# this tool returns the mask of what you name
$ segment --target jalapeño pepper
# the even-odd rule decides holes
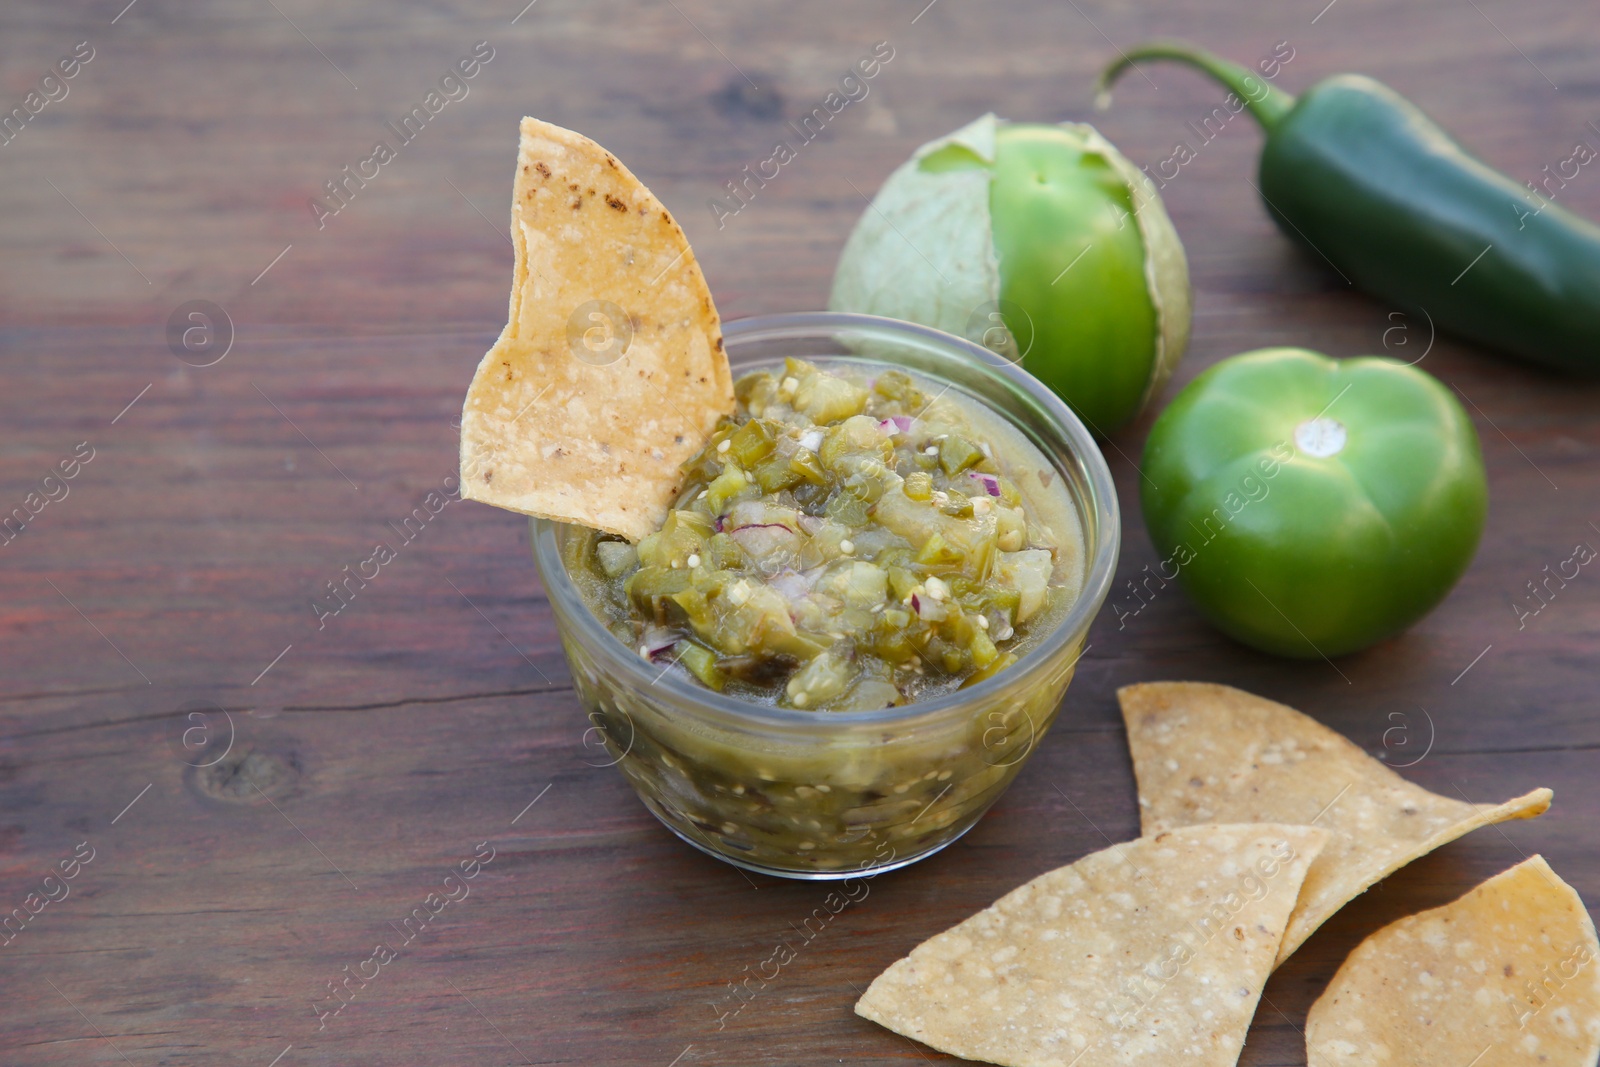
[[[1183,43],[1155,42],[1128,50],[1099,79],[1101,94],[1132,61],[1169,58],[1199,68],[1232,90],[1266,131],[1257,187],[1271,216],[1288,237],[1309,246],[1355,286],[1411,312],[1422,312],[1439,328],[1533,362],[1586,375],[1600,375],[1600,228],[1472,157],[1422,111],[1386,86],[1366,76],[1342,73],[1315,84],[1296,99],[1242,67]]]

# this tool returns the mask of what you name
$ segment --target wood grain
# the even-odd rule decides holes
[[[1222,95],[1189,72],[1154,66],[1123,79],[1113,111],[1092,116],[1086,86],[1114,49],[1153,34],[1189,37],[1246,61],[1287,40],[1296,51],[1279,82],[1292,91],[1340,69],[1371,72],[1413,98],[1495,164],[1524,179],[1600,138],[1595,24],[1576,0],[1522,8],[1499,0],[1250,5],[1234,0],[1151,3],[704,3],[432,3],[100,0],[15,6],[0,16],[0,103],[9,111],[80,40],[96,55],[0,154],[0,514],[84,442],[95,456],[0,556],[0,911],[19,906],[50,867],[86,840],[96,857],[0,954],[0,1059],[9,1064],[620,1064],[908,1063],[941,1057],[852,1016],[854,993],[897,956],[1033,875],[1135,834],[1138,820],[1114,688],[1163,677],[1224,681],[1299,706],[1435,791],[1493,801],[1549,784],[1557,803],[1541,820],[1481,831],[1403,870],[1339,914],[1272,979],[1242,1063],[1302,1064],[1305,1010],[1360,936],[1540,851],[1594,908],[1600,901],[1594,652],[1600,632],[1600,579],[1585,572],[1521,629],[1511,603],[1581,540],[1600,545],[1600,391],[1438,338],[1421,363],[1467,398],[1489,465],[1492,514],[1476,563],[1445,604],[1405,636],[1332,665],[1271,660],[1225,641],[1170,588],[1138,610],[1125,585],[1155,560],[1138,514],[1136,457],[1151,414],[1106,444],[1123,504],[1125,547],[1112,609],[1101,615],[1059,724],[998,806],[956,847],[880,879],[735,1016],[727,991],[812,909],[824,890],[745,875],[693,853],[660,829],[590,747],[517,517],[454,501],[322,628],[310,604],[455,470],[455,418],[472,369],[503,323],[511,253],[503,232],[517,117],[530,113],[589,133],[629,163],[684,223],[725,316],[821,307],[838,249],[875,185],[918,144],[991,108],[1010,118],[1092,119],[1137,162],[1156,167]],[[1419,357],[1426,325],[1397,319],[1278,237],[1247,186],[1260,136],[1240,119],[1199,150],[1163,193],[1189,251],[1196,292],[1195,342],[1166,396],[1220,357],[1272,343]],[[720,230],[706,203],[879,40],[896,50],[869,90]],[[306,205],[480,40],[495,58],[322,229]],[[323,1028],[314,1006],[483,842],[495,852],[480,876]],[[167,317],[189,300],[215,301],[233,320],[233,346],[215,366],[187,366],[167,350]],[[1600,217],[1600,177],[1584,171],[1562,202]]]

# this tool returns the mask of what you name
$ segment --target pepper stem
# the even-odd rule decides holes
[[[1147,59],[1178,61],[1199,69],[1230,89],[1250,111],[1262,127],[1270,133],[1279,121],[1295,104],[1296,97],[1275,87],[1249,70],[1198,47],[1179,41],[1152,41],[1127,50],[1101,73],[1095,84],[1097,108],[1103,109],[1109,106],[1111,85],[1123,71],[1137,61]]]

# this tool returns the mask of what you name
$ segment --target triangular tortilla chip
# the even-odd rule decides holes
[[[515,264],[507,327],[479,365],[466,399],[460,433],[463,496],[526,514],[588,526],[636,540],[657,529],[678,488],[680,464],[701,449],[720,416],[734,412],[732,380],[712,299],[682,230],[648,189],[605,149],[582,135],[530,118],[523,118],[512,211]]]
[[[1309,1015],[1306,1028],[1309,1067],[1408,1067],[1432,1064],[1483,1067],[1593,1067],[1600,1052],[1600,948],[1594,926],[1577,893],[1536,856],[1483,883],[1453,903],[1398,920],[1368,937],[1351,953]]]
[[[1280,963],[1336,911],[1380,879],[1438,847],[1484,825],[1542,814],[1550,804],[1552,791],[1541,788],[1500,805],[1475,804],[1434,794],[1401,778],[1344,737],[1291,708],[1230,687],[1199,683],[1148,683],[1118,690],[1138,784],[1142,832],[1148,835],[1195,823],[1256,821],[1316,825],[1334,834],[1312,867],[1280,949]]]
[[[1327,838],[1316,828],[1251,824],[1187,828],[1114,846],[1032,880],[967,920],[921,944],[878,977],[856,1004],[857,1014],[943,1051],[1012,1067],[1154,1063],[1233,1067],[1307,868]]]

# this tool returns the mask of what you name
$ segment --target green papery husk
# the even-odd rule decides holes
[[[991,112],[944,137],[926,143],[890,175],[856,225],[840,258],[828,308],[914,321],[982,344],[984,330],[993,324],[984,318],[984,308],[997,308],[1000,285],[999,262],[995,250],[989,200],[990,171],[980,168],[929,173],[918,166],[925,157],[954,144],[966,149],[987,165],[994,162],[997,119]],[[969,324],[978,312],[977,330]]]

